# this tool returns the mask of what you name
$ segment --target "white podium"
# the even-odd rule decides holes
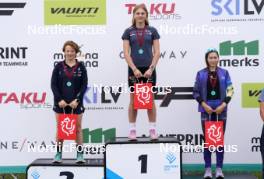
[[[140,138],[136,141],[131,142],[126,138],[117,138],[115,142],[111,142],[106,144],[105,160],[105,178],[108,179],[154,179],[181,179],[182,175],[182,160],[180,144],[175,138],[161,138],[156,141],[150,141],[149,138]]]
[[[62,164],[54,164],[52,163],[52,159],[38,159],[28,166],[27,171],[27,179],[83,179],[87,178],[96,179],[102,179],[104,176],[104,160],[102,159],[90,159],[86,160],[85,164],[76,164],[75,161],[77,160],[69,159],[64,159]]]

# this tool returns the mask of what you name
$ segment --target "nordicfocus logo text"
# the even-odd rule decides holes
[[[220,62],[220,66],[225,67],[256,67],[260,65],[259,52],[259,42],[258,40],[247,42],[246,43],[244,40],[236,42],[227,41],[220,43],[219,52],[221,57]]]
[[[28,62],[27,61],[23,61],[27,58],[27,53],[28,47],[0,47],[0,66],[28,66]]]

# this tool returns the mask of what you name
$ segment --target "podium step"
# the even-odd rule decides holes
[[[74,159],[64,159],[61,164],[53,163],[52,164],[53,159],[38,159],[28,166],[27,171],[27,179],[57,179],[61,179],[62,177],[78,179],[89,178],[99,179],[103,178],[104,174],[104,160],[102,159],[86,159],[84,164],[76,164],[76,160]]]
[[[117,138],[113,141],[106,143],[105,162],[105,178],[110,179],[131,179],[138,178],[136,179],[156,178],[177,179],[181,179],[181,172],[182,168],[180,144],[176,138],[160,138],[157,140],[152,141],[150,138],[142,137],[144,138],[139,138],[135,141],[131,141],[127,138]]]
[[[102,159],[85,159],[85,163],[83,164],[76,164],[76,159],[63,159],[63,162],[61,163],[53,163],[53,159],[38,159],[34,161],[30,166],[104,166],[104,160]]]
[[[150,138],[148,137],[138,137],[137,140],[131,141],[130,142],[129,138],[125,137],[118,137],[116,138],[110,142],[106,142],[108,143],[112,143],[111,144],[115,143],[118,144],[123,143],[121,144],[134,143],[175,143],[180,144],[180,143],[176,138],[172,137],[163,137],[159,138],[156,140],[150,140]]]

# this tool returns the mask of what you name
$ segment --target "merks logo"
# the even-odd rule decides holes
[[[27,3],[20,3],[14,2],[16,3],[0,3],[0,16],[10,16],[14,13],[14,9],[20,8],[24,8],[26,4]]]
[[[219,52],[221,57],[220,62],[220,66],[225,67],[256,67],[260,65],[260,61],[258,57],[259,53],[259,42],[258,40],[247,42],[246,43],[243,39],[242,41],[235,42],[227,41],[220,43],[219,48]]]
[[[222,56],[239,55],[258,55],[259,53],[259,41],[257,40],[246,43],[245,41],[240,41],[232,43],[231,42],[231,41],[222,42],[220,45],[220,53]],[[233,49],[233,54],[232,52]]]
[[[114,128],[112,128],[104,130],[101,128],[96,129],[92,130],[91,130],[88,128],[84,129],[83,130],[83,142],[86,143],[102,143],[114,141],[116,137],[116,129]]]
[[[252,137],[251,140],[251,146],[252,144],[251,148],[251,152],[260,152],[260,144],[261,138],[259,137]]]

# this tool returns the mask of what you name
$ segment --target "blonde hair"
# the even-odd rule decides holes
[[[134,17],[137,10],[139,9],[143,9],[145,11],[146,15],[146,17],[147,17],[145,21],[145,25],[149,25],[148,16],[148,11],[145,5],[146,4],[139,4],[135,6],[133,10],[133,11],[132,26],[136,26],[136,21]]]

